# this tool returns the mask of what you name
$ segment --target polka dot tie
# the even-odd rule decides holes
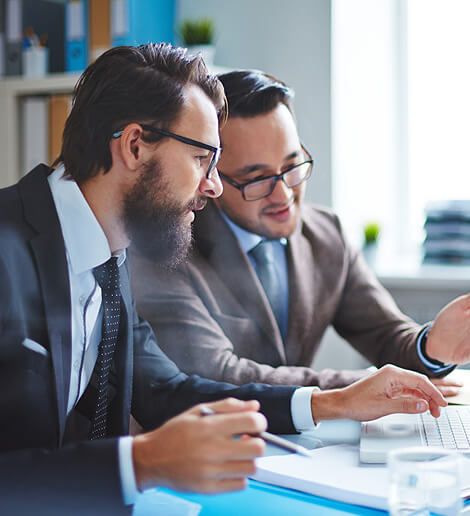
[[[120,312],[120,290],[119,269],[117,263],[117,257],[111,257],[107,262],[93,269],[93,273],[102,291],[103,322],[102,333],[102,339],[99,346],[97,362],[98,382],[98,392],[96,410],[92,423],[90,434],[90,439],[93,440],[105,437],[107,428],[108,390],[109,373],[111,368],[119,330]]]

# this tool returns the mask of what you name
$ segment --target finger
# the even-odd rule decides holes
[[[214,416],[210,416],[211,420],[212,431],[217,433],[220,435],[233,436],[243,434],[258,434],[261,432],[266,430],[267,426],[266,418],[260,413],[251,411],[251,412],[228,413],[224,414],[218,414]]]
[[[403,387],[408,388],[415,389],[421,392],[423,397],[427,399],[427,401],[434,401],[438,405],[446,407],[447,403],[443,396],[435,386],[430,382],[428,378],[421,374],[415,373],[408,371],[402,371],[402,374],[407,375],[403,382]]]
[[[463,387],[464,385],[462,382],[455,380],[447,378],[440,378],[438,379],[430,379],[431,383],[437,387],[439,388],[442,387]]]
[[[429,409],[429,404],[427,400],[423,399],[417,399],[409,397],[404,397],[402,398],[398,398],[391,400],[391,403],[386,406],[387,413],[402,413],[417,414],[425,412]]]
[[[217,413],[221,414],[248,411],[258,411],[260,407],[259,401],[255,400],[244,401],[234,398],[226,398],[226,399],[214,402],[204,403],[203,405]],[[193,411],[201,411],[200,409],[201,405],[194,407]]]
[[[415,389],[404,387],[404,388],[397,390],[393,396],[391,397],[396,398],[398,398],[404,396],[415,397],[413,398],[419,399],[424,398],[428,400],[428,402],[432,402],[434,401],[427,398],[427,397],[422,391]]]
[[[440,386],[438,388],[444,397],[450,397],[455,396],[461,392],[461,388],[457,387]]]
[[[232,455],[227,458],[229,459],[246,460],[251,460],[259,457],[263,455],[266,448],[266,444],[264,440],[258,437],[253,437],[245,435],[241,439],[237,440],[231,441],[229,451]]]
[[[207,494],[212,494],[230,492],[239,491],[245,489],[247,485],[247,481],[244,477],[239,479],[224,479],[204,482],[197,490],[202,493]]]
[[[211,463],[205,466],[204,470],[204,474],[207,478],[219,480],[219,479],[242,478],[252,475],[256,472],[255,460],[238,460],[236,461],[226,461],[218,463]]]
[[[432,416],[436,418],[440,416],[441,411],[441,407],[437,405],[433,402],[431,401],[429,404],[429,410]]]

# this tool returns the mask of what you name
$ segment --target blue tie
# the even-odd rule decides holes
[[[93,269],[93,273],[102,290],[103,323],[102,330],[102,339],[99,346],[97,362],[98,384],[98,391],[96,411],[92,421],[90,436],[91,440],[99,439],[106,436],[107,424],[108,394],[108,388],[109,374],[111,367],[118,336],[120,316],[120,288],[119,269],[117,263],[117,257],[111,257],[107,262]]]
[[[254,259],[256,264],[256,272],[268,299],[279,328],[282,329],[282,305],[280,281],[275,267],[273,241],[263,240],[249,252]]]

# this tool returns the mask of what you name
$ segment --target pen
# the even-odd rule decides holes
[[[310,450],[300,445],[298,445],[278,436],[265,431],[253,436],[259,437],[266,442],[285,450],[302,455],[307,457],[312,458]],[[211,409],[205,406],[201,406],[201,416],[217,415],[217,413]]]

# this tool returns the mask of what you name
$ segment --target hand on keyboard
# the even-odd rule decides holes
[[[328,417],[322,411],[321,402],[317,407],[317,412],[312,402],[312,408],[315,421],[325,419],[344,418],[362,421],[369,421],[393,413],[422,413],[429,410],[434,417],[439,417],[441,407],[447,406],[447,402],[439,391],[426,376],[390,365],[386,365],[371,375],[360,380],[343,389],[336,390],[333,400],[333,407],[330,403],[329,409],[333,417]],[[323,391],[323,395],[327,395],[328,391]],[[321,392],[316,396],[321,397]]]

